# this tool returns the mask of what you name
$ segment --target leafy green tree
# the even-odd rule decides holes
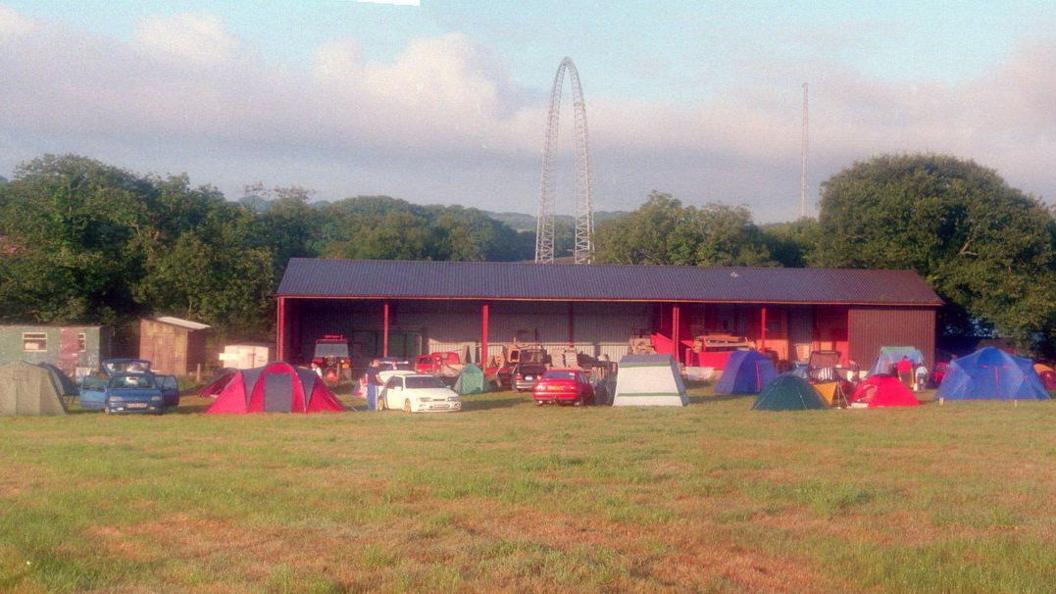
[[[405,201],[381,196],[361,196],[331,203],[319,209],[322,216],[320,252],[329,257],[389,259],[464,260],[513,260],[530,258],[535,242],[481,211],[457,206],[418,206]]]
[[[84,157],[48,155],[23,164],[16,170],[14,180],[0,188],[0,233],[21,247],[19,252],[6,259],[0,292],[6,300],[1,304],[6,318],[48,322],[80,321],[110,323],[121,315],[139,310],[132,291],[133,284],[143,273],[140,245],[152,232],[151,205],[156,201],[158,192],[152,183],[123,170]]]
[[[760,265],[773,265],[763,234],[752,222],[748,209],[712,204],[701,207],[685,206],[668,194],[654,192],[638,210],[598,225],[595,236],[595,255],[598,262],[633,264],[660,264],[709,266]]]
[[[795,221],[765,225],[761,227],[765,242],[772,256],[781,266],[797,268],[810,266],[817,258],[816,254],[820,231],[820,227],[817,219],[809,218],[802,218]]]
[[[273,289],[272,249],[250,246],[252,212],[226,201],[221,193],[210,187],[191,188],[186,176],[169,177],[141,176],[84,157],[48,155],[19,166],[13,181],[0,187],[0,226],[4,255],[0,262],[0,318],[10,321],[120,323],[140,315],[165,312],[196,318],[222,327],[270,324],[271,293]]]
[[[823,183],[817,256],[818,264],[843,267],[912,269],[920,273],[947,303],[941,315],[945,332],[975,334],[987,326],[1025,346],[1035,346],[1040,338],[1052,335],[1056,313],[1056,303],[1051,296],[1056,288],[1056,251],[1054,245],[1056,226],[1048,209],[1037,199],[1009,186],[996,172],[975,163],[943,155],[888,155],[855,164]]]

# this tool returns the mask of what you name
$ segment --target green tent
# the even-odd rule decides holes
[[[765,386],[757,398],[752,408],[754,410],[795,410],[824,409],[828,408],[827,404],[814,388],[805,380],[792,374],[783,374]]]
[[[454,390],[461,395],[484,393],[487,386],[483,372],[480,368],[473,364],[466,364],[463,368],[454,386]]]
[[[0,415],[30,416],[51,415],[65,415],[66,411],[61,399],[61,390],[57,389],[52,377],[48,370],[28,363],[17,362],[0,365]]]
[[[54,365],[46,362],[36,363],[36,365],[47,370],[60,395],[65,396],[79,396],[79,388],[77,384],[67,376],[64,372]]]

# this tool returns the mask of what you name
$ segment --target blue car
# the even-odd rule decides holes
[[[90,410],[104,410],[107,414],[118,413],[141,413],[162,414],[169,408],[178,406],[179,394],[176,378],[172,376],[158,376],[147,373],[121,373],[105,377],[92,376],[84,378],[80,391],[80,403],[82,408]]]

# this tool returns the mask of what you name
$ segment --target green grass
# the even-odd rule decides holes
[[[506,393],[469,397],[464,413],[432,416],[361,412],[307,417],[295,415],[203,416],[204,400],[189,397],[179,413],[158,417],[114,417],[81,412],[62,418],[2,418],[0,431],[0,591],[246,591],[271,592],[563,590],[1049,592],[1056,579],[1056,405],[1050,402],[929,404],[913,409],[765,413],[748,411],[751,399],[710,397],[701,389],[686,409],[536,408],[524,396]]]

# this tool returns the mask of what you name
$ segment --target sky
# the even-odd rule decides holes
[[[573,57],[582,81],[592,150],[595,210],[633,210],[653,190],[668,192],[690,205],[714,202],[749,207],[758,222],[789,221],[798,215],[803,82],[810,89],[809,203],[814,210],[822,181],[857,161],[882,153],[927,151],[953,154],[996,169],[1011,184],[1051,202],[1056,196],[1056,37],[1056,4],[1049,2],[842,2],[508,1],[290,2],[0,1],[0,175],[12,177],[18,164],[46,153],[79,153],[141,173],[188,174],[193,184],[213,184],[234,200],[246,184],[308,187],[317,199],[383,194],[419,203],[461,204],[498,211],[536,212],[548,98],[555,71],[563,56]],[[572,117],[566,83],[558,167],[558,211],[573,212]]]

